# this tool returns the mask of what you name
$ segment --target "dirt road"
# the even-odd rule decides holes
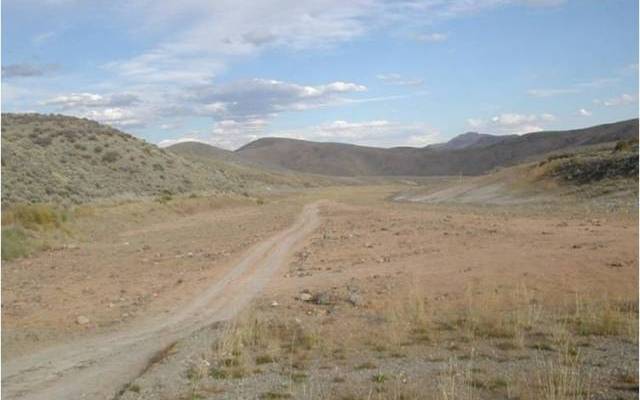
[[[291,227],[252,248],[237,265],[221,279],[196,296],[188,306],[168,316],[149,318],[129,329],[52,347],[7,362],[2,365],[2,397],[9,399],[104,399],[113,397],[120,388],[141,372],[154,354],[178,339],[198,329],[214,322],[229,319],[239,312],[266,284],[275,271],[285,262],[287,258],[318,225],[317,203],[305,207],[301,215]]]

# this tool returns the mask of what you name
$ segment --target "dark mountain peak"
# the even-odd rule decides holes
[[[452,139],[448,142],[423,148],[399,147],[387,149],[335,143],[323,143],[292,139],[278,138],[262,138],[246,145],[235,152],[241,158],[265,165],[273,166],[308,173],[342,176],[400,175],[411,176],[432,176],[457,174],[476,175],[484,173],[498,166],[507,166],[539,158],[550,152],[561,150],[637,137],[638,127],[638,119],[568,131],[538,132],[522,135],[495,135],[472,132],[467,132]]]
[[[504,141],[504,140],[515,137],[517,135],[506,135],[502,136],[487,134],[471,131],[469,131],[456,136],[447,142],[428,146],[429,149],[444,150],[459,150],[474,147],[482,147],[487,146]]]

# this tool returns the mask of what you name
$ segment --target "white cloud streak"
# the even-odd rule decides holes
[[[544,130],[547,124],[556,120],[555,116],[549,113],[535,114],[502,113],[488,119],[474,118],[470,118],[466,121],[472,129],[484,131],[484,133],[499,134],[522,134]]]
[[[421,86],[425,83],[423,79],[413,78],[404,78],[401,74],[395,73],[388,73],[384,74],[377,74],[376,78],[388,84],[403,86]]]

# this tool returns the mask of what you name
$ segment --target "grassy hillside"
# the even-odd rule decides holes
[[[174,152],[163,149],[115,129],[90,120],[58,115],[16,114],[2,114],[2,202],[4,206],[20,203],[80,203],[103,198],[129,198],[141,196],[158,196],[206,191],[217,192],[240,192],[265,189],[274,184],[288,186],[304,184],[299,180],[262,173],[249,167],[239,167],[221,160],[201,162],[193,158],[182,157]]]
[[[320,173],[341,176],[374,175],[434,176],[451,175],[479,175],[501,166],[510,166],[523,162],[538,159],[553,151],[634,138],[638,136],[638,119],[568,131],[540,132],[508,137],[498,142],[484,146],[451,150],[428,147],[424,148],[412,148],[408,147],[385,149],[334,143],[318,143],[291,139],[267,138],[258,140],[238,149],[235,153],[248,160],[309,173]]]

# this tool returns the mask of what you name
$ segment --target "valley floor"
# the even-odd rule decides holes
[[[582,399],[636,398],[638,394],[637,286],[638,278],[638,208],[596,211],[563,203],[538,207],[534,204],[499,205],[395,202],[388,200],[405,188],[392,185],[319,189],[267,199],[260,205],[248,200],[226,203],[196,198],[163,205],[128,204],[104,208],[74,222],[68,246],[4,264],[2,272],[2,330],[3,365],[49,347],[135,327],[145,317],[172,315],[197,294],[224,277],[251,247],[291,226],[306,204],[318,202],[319,225],[289,255],[254,302],[230,322],[205,327],[161,349],[117,396],[124,399],[276,398],[379,399]]]

